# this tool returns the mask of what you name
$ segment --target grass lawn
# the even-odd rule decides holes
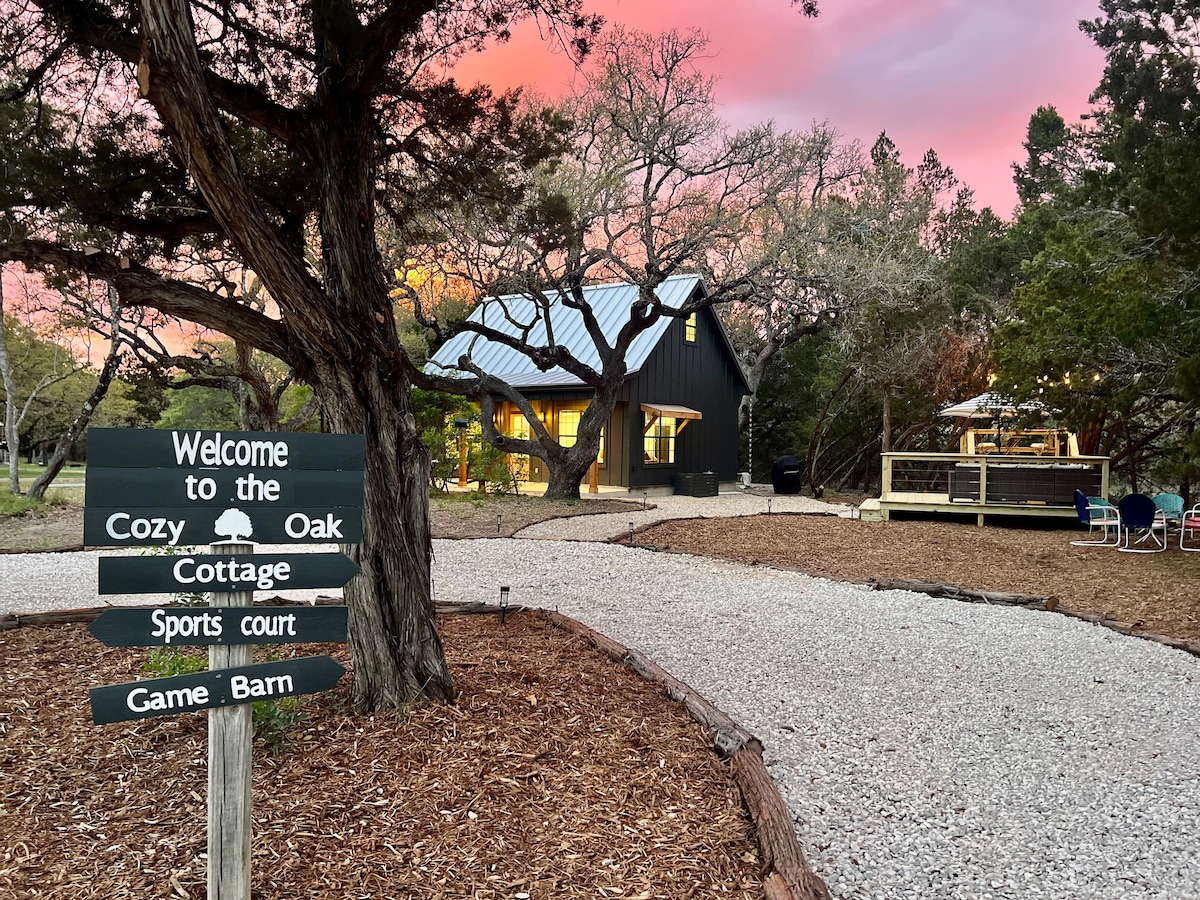
[[[69,465],[64,467],[47,491],[45,500],[40,502],[31,501],[23,496],[15,496],[8,491],[9,465],[0,463],[0,517],[21,515],[32,510],[38,510],[56,506],[82,506],[84,499],[84,479],[85,467],[81,465]],[[45,467],[37,464],[20,463],[18,467],[21,489],[26,492],[37,477],[45,471]]]
[[[81,464],[67,464],[59,473],[49,491],[54,492],[55,487],[65,487],[66,500],[82,503],[84,476],[87,468]],[[18,467],[19,475],[22,491],[27,490],[34,480],[45,471],[45,466],[21,462]],[[9,465],[3,462],[0,466],[1,487],[6,491],[9,475]],[[0,506],[0,515],[4,512],[4,508]]]

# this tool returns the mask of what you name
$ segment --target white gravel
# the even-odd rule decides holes
[[[704,694],[763,740],[768,764],[793,812],[801,842],[835,896],[859,898],[1196,898],[1200,890],[1200,662],[1184,654],[1051,613],[959,603],[900,591],[876,592],[794,574],[610,545],[493,540],[436,543],[439,600],[495,600],[500,582],[511,585],[511,602],[554,607],[648,656]]]
[[[763,740],[770,769],[789,804],[809,860],[839,898],[1200,898],[1200,659],[1054,614],[962,603],[897,591],[879,592],[773,570],[584,541],[587,536],[627,531],[628,514],[547,522],[560,540],[435,541],[437,600],[496,601],[500,583],[511,585],[513,603],[553,607],[644,653],[704,694]],[[95,605],[96,553],[0,555],[0,612]],[[693,498],[651,498],[666,515],[718,502]]]
[[[628,533],[631,524],[635,529],[656,522],[670,519],[732,517],[757,515],[765,513],[828,513],[848,517],[853,513],[852,507],[827,503],[798,495],[765,496],[741,492],[723,493],[717,497],[699,498],[668,495],[643,497],[634,492],[631,496],[634,501],[629,510],[618,513],[586,515],[537,523],[517,533],[518,538],[572,540],[609,540]]]

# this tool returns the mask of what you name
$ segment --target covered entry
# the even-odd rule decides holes
[[[686,406],[654,403],[642,403],[640,407],[645,416],[645,423],[643,429],[643,462],[652,465],[656,464],[673,465],[675,461],[675,440],[691,420],[699,420],[703,418],[702,413]]]

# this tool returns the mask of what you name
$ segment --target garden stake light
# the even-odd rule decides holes
[[[509,601],[510,586],[500,586],[500,618],[501,624],[504,624]]]
[[[643,510],[648,509],[648,493],[644,492],[643,495]]]
[[[634,542],[634,525],[633,521],[629,521],[629,543],[632,545]]]
[[[767,514],[770,515],[771,513],[771,505],[772,501],[769,497],[767,500],[767,507],[768,505]]]
[[[501,530],[502,513],[497,513],[496,522],[496,531],[498,535]]]

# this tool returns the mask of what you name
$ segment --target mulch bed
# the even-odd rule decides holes
[[[446,616],[438,623],[461,698],[458,705],[421,707],[403,714],[352,715],[347,685],[304,699],[305,720],[289,731],[289,750],[278,756],[255,744],[253,889],[255,898],[439,897],[762,897],[760,861],[745,810],[727,764],[712,751],[709,734],[654,685],[531,614],[514,614],[502,626],[491,616]],[[206,728],[202,712],[98,727],[90,724],[86,688],[136,679],[146,651],[104,648],[77,626],[20,628],[0,634],[8,685],[0,704],[0,769],[4,774],[0,805],[0,894],[23,898],[197,898],[205,892]],[[298,656],[331,651],[329,645],[286,647]],[[344,646],[330,653],[349,668]]]
[[[1129,624],[1133,629],[1190,641],[1200,640],[1200,553],[1185,553],[1174,546],[1158,554],[1128,554],[1109,548],[1071,546],[1084,532],[1067,528],[984,527],[939,521],[864,522],[860,520],[775,514],[731,519],[672,520],[643,529],[635,536],[639,546],[715,557],[756,565],[777,566],[835,579],[866,582],[881,579],[905,579],[1050,598],[1062,607]]]

